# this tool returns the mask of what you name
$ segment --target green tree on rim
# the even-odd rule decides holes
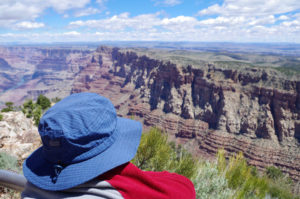
[[[37,100],[37,104],[41,106],[42,110],[45,110],[51,107],[51,103],[49,99],[43,95],[42,94],[40,95],[39,96]]]

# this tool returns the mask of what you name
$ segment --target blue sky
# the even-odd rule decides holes
[[[285,42],[300,43],[300,0],[270,0],[266,1],[256,0],[160,0],[133,0],[129,1],[117,0],[0,0],[0,42],[48,43],[53,42],[87,42],[110,41],[185,41],[220,42]]]

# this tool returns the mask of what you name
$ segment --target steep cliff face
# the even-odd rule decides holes
[[[13,69],[4,59],[0,58],[0,70],[4,70],[9,71]]]
[[[19,80],[18,74],[17,76],[18,71],[15,71],[13,67],[4,59],[0,57],[0,93],[14,86],[15,82]]]
[[[129,84],[135,85],[135,89],[140,89],[141,96],[145,100],[149,102],[151,110],[159,109],[166,113],[171,113],[180,116],[185,119],[197,119],[208,123],[210,128],[224,131],[235,134],[241,134],[251,138],[263,138],[273,140],[275,143],[294,140],[298,142],[298,129],[296,127],[300,118],[299,95],[299,89],[300,81],[291,81],[268,75],[265,71],[256,69],[246,69],[242,71],[215,68],[213,65],[208,65],[201,68],[194,68],[191,66],[183,67],[179,67],[169,62],[165,63],[145,57],[135,57],[129,53],[125,54],[119,53],[119,56],[113,57],[115,60],[113,75],[126,78],[122,86]]]
[[[280,78],[275,74],[259,69],[250,68],[242,70],[234,69],[224,69],[218,68],[211,64],[206,64],[201,67],[186,66],[180,67],[170,62],[164,62],[144,56],[138,56],[132,52],[121,52],[117,49],[99,48],[93,55],[93,61],[77,75],[72,92],[92,91],[100,93],[112,99],[117,108],[120,115],[133,115],[138,118],[147,126],[158,126],[164,129],[180,143],[187,144],[194,153],[210,156],[216,152],[218,148],[223,148],[229,152],[243,151],[250,163],[261,168],[271,165],[277,166],[291,175],[293,179],[300,180],[300,108],[299,104],[300,98],[299,86],[300,82]]]
[[[13,86],[15,83],[16,78],[15,75],[11,75],[4,72],[0,72],[0,93],[12,87],[13,87]]]

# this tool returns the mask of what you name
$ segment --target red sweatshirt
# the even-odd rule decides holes
[[[195,199],[195,192],[194,187],[191,181],[185,177],[174,173],[162,172],[142,171],[134,165],[130,163],[127,163],[111,170],[100,176],[90,181],[68,190],[58,192],[54,192],[42,190],[29,183],[26,186],[22,194],[22,199],[31,199],[35,198],[52,199],[70,198],[87,199],[104,199],[108,198],[113,199],[183,199]]]
[[[121,193],[122,196],[126,199],[136,199],[140,198],[149,199],[195,199],[195,190],[193,185],[191,181],[185,177],[174,173],[170,173],[165,171],[161,172],[143,171],[141,170],[131,163],[129,163],[118,167],[104,174],[99,177],[100,180],[105,180]]]

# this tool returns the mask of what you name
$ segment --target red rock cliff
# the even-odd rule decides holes
[[[187,145],[195,153],[211,156],[220,148],[224,148],[228,152],[242,151],[249,160],[249,163],[262,168],[266,166],[275,165],[291,175],[294,180],[300,180],[300,81],[294,81],[280,78],[271,72],[267,72],[263,70],[251,68],[243,70],[233,69],[220,69],[211,64],[206,64],[201,67],[186,66],[180,67],[170,62],[164,62],[144,56],[138,56],[132,52],[120,52],[117,48],[112,49],[101,47],[94,53],[91,63],[81,71],[76,78],[72,92],[92,91],[100,93],[110,98],[119,110],[119,115],[133,115],[138,118],[147,126],[158,126],[165,130],[180,142]]]

